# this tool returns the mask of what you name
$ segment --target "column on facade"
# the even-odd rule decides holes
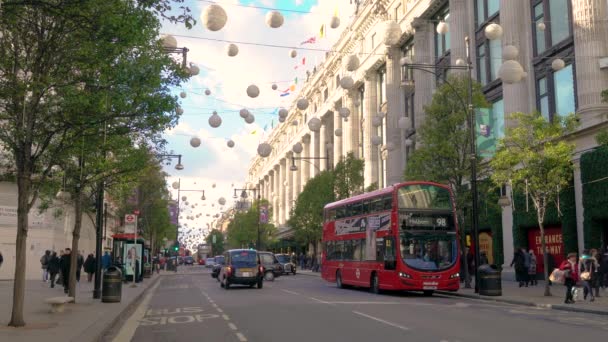
[[[302,169],[301,176],[301,188],[303,189],[304,185],[307,183],[310,178],[311,173],[310,164],[305,162],[301,162],[298,166]],[[303,147],[302,156],[305,160],[311,156],[311,135],[307,134],[302,138],[302,143]]]
[[[399,60],[401,56],[401,52],[399,48],[395,47],[391,47],[387,49],[388,56],[386,64],[386,81],[387,103],[386,128],[386,146],[387,150],[386,167],[386,185],[390,185],[401,182],[403,178],[404,164],[404,152],[402,148],[401,137],[401,130],[399,127],[399,118],[403,115],[404,101],[400,87],[401,72]]]
[[[320,117],[322,123],[320,128],[319,135],[319,145],[320,149],[319,153],[321,158],[326,157],[327,134],[327,126],[328,128],[326,116],[325,115]],[[320,171],[324,171],[326,169],[326,165],[325,160],[314,160],[314,163],[318,166]]]
[[[343,152],[343,148],[344,136],[339,137],[335,136],[333,147],[333,166],[335,167],[339,162],[344,153]],[[338,111],[340,109],[337,109],[330,113],[330,117],[333,121],[333,131],[338,130],[336,129],[341,129],[344,134],[343,123]]]
[[[319,171],[318,166],[320,154],[320,131],[311,131],[310,136],[311,136],[310,145],[310,157],[315,159],[309,160],[310,177],[312,178],[317,175]]]
[[[608,45],[607,41],[608,33],[608,4],[606,0],[572,0],[574,40],[577,94],[578,106],[577,111],[581,118],[583,128],[587,127],[604,120],[604,116],[608,111],[608,104],[602,103],[601,98],[601,90],[608,89],[608,68],[599,69],[599,59],[608,57]]]
[[[280,224],[280,191],[281,187],[279,186],[280,178],[279,170],[281,165],[277,164],[274,166],[273,179],[274,180],[273,185],[274,189],[273,194],[274,221],[277,228]]]
[[[377,129],[372,124],[372,120],[377,110],[377,74],[375,70],[369,70],[365,76],[365,99],[363,102],[366,107],[364,119],[364,131],[365,141],[361,142],[364,144],[364,159],[365,163],[364,168],[364,183],[366,187],[374,183],[378,183],[378,147],[373,145],[371,141],[372,137],[377,135]]]
[[[285,215],[285,223],[289,219],[292,206],[292,201],[294,192],[294,185],[293,176],[295,172],[290,169],[293,152],[288,152],[286,155],[286,163],[285,167],[286,177],[286,193],[285,208],[286,206]]]
[[[344,90],[341,102],[341,107],[346,108],[350,111],[349,117],[345,118],[339,117],[342,124],[342,134],[341,138],[342,144],[342,152],[344,157],[351,151],[353,150],[352,145],[351,130],[352,132],[352,122],[353,112],[350,105],[352,102],[349,95],[349,91]],[[331,133],[335,135],[335,131]],[[338,113],[339,115],[339,108]]]
[[[465,37],[469,36],[471,19],[468,13],[472,13],[468,5],[473,3],[466,0],[449,0],[449,9],[450,13],[449,20],[450,42],[450,59],[451,65],[456,65],[456,61],[459,59],[466,61],[466,52]],[[471,46],[475,47],[475,38],[474,37],[469,37]],[[466,70],[453,70],[453,72],[466,73]]]
[[[297,171],[291,172],[292,174],[292,181],[294,189],[293,194],[292,201],[296,201],[298,197],[302,190],[302,176],[303,172],[301,164],[301,160],[297,159],[299,160],[294,160],[294,164],[296,165]]]
[[[415,51],[414,58],[414,63],[421,64],[427,64],[431,61],[434,61],[434,24],[424,19],[416,19],[411,23],[415,30],[414,37],[414,47]],[[414,106],[414,117],[415,129],[419,130],[422,122],[424,122],[425,116],[424,106],[428,105],[431,101],[434,88],[434,76],[430,73],[419,70],[414,70],[413,73],[415,83]]]
[[[280,160],[279,166],[280,178],[279,184],[280,190],[279,202],[280,201],[279,205],[280,211],[280,220],[279,222],[282,226],[285,222],[286,217],[287,201],[287,190],[285,185],[286,183],[286,159],[284,158]]]
[[[584,249],[585,244],[584,235],[584,215],[583,192],[583,185],[581,176],[580,161],[580,155],[574,161],[575,168],[574,169],[574,188],[576,217],[577,229],[577,239],[579,255]]]
[[[346,130],[347,135],[343,138],[349,140],[349,146],[346,152],[353,152],[355,158],[360,158],[363,156],[359,156],[359,130],[360,124],[359,120],[358,113],[359,108],[353,104],[359,95],[357,89],[351,89],[347,94],[347,96],[345,96],[347,107],[350,111],[350,115],[348,119],[348,127]]]

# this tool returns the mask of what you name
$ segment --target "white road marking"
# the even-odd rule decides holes
[[[326,303],[333,304],[344,304],[363,305],[369,304],[388,305],[400,305],[405,303],[393,302],[385,302],[365,301],[332,301]]]
[[[248,341],[247,340],[245,336],[242,333],[238,332],[240,333],[236,333],[236,335],[239,340],[239,341],[244,342]]]
[[[282,291],[283,291],[290,294],[296,295],[300,295],[301,294],[293,291],[282,289]]]
[[[224,314],[222,316],[224,320],[229,321],[230,320],[228,316]]]
[[[323,300],[312,297],[309,297],[309,299],[316,301],[320,303],[332,305],[335,305],[331,303],[330,302],[324,301]]]
[[[351,311],[354,313],[361,316],[377,321],[396,328],[407,331],[407,330],[411,330],[408,328],[391,322],[372,316],[356,311]]]
[[[233,330],[237,330],[237,329],[236,325],[232,323],[228,323],[228,326]]]
[[[223,310],[220,308],[216,306],[216,310],[221,313],[223,313]]]
[[[113,341],[116,342],[126,342],[131,341],[137,329],[140,320],[144,317],[146,313],[151,299],[156,290],[160,283],[158,280],[156,283],[150,290],[142,302],[133,314],[128,319],[120,330],[116,336]]]

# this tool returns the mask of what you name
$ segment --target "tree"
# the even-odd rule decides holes
[[[596,140],[599,145],[608,145],[608,130],[606,129],[601,130],[596,136]],[[604,90],[603,90],[601,94],[602,98],[602,102],[607,103],[608,103],[608,89]],[[605,114],[608,115],[608,113]]]
[[[259,224],[258,201],[256,200],[246,212],[242,212],[236,211],[233,219],[229,224],[227,228],[227,234],[228,242],[231,247],[238,248],[245,246],[255,246],[257,241],[258,231],[258,226],[260,233],[260,249],[263,250],[265,246],[267,246],[274,236],[276,229],[273,224],[268,223],[264,224]],[[263,199],[259,201],[261,206],[268,206],[268,201]],[[269,219],[271,214],[269,213]]]
[[[223,253],[224,251],[224,236],[223,234],[220,230],[213,228],[206,237],[205,240],[208,245],[210,245],[212,249],[212,253],[215,255],[219,255]]]
[[[500,140],[497,152],[490,164],[493,170],[492,179],[497,186],[509,183],[513,188],[528,192],[536,210],[538,224],[540,229],[544,265],[548,265],[548,254],[546,248],[544,225],[544,220],[547,207],[556,201],[561,189],[566,188],[573,176],[574,166],[571,160],[575,147],[574,143],[566,141],[564,137],[575,130],[578,122],[574,114],[564,117],[556,116],[553,122],[549,122],[539,113],[528,114],[522,113],[512,113],[509,117],[515,121],[514,128],[508,128],[505,137]],[[551,295],[548,281],[545,287],[544,296]],[[548,280],[548,268],[544,267],[544,278]]]
[[[472,202],[472,197],[468,187],[471,174],[471,147],[470,114],[464,101],[468,96],[470,80],[468,76],[450,76],[448,81],[438,87],[429,105],[424,108],[426,115],[425,119],[417,133],[420,143],[408,159],[404,177],[405,180],[421,180],[447,184],[451,189],[454,196],[459,222],[464,222],[464,209]],[[475,108],[484,108],[489,106],[478,82],[472,82],[472,103]],[[477,165],[478,175],[482,176],[484,172],[484,165],[477,158]],[[461,250],[465,247],[464,238],[465,234],[461,234]],[[465,278],[469,284],[468,270],[465,266]]]
[[[55,165],[68,158],[67,153],[98,132],[101,125],[107,123],[111,130],[136,135],[142,140],[156,141],[158,129],[162,126],[169,127],[175,124],[177,116],[161,114],[174,112],[178,99],[171,96],[169,86],[178,85],[185,76],[185,72],[167,56],[158,40],[159,22],[151,8],[164,13],[163,8],[155,5],[169,1],[149,1],[139,4],[117,0],[100,1],[86,0],[68,5],[62,1],[16,1],[3,2],[0,15],[0,83],[0,143],[3,149],[10,151],[15,167],[6,171],[15,177],[18,189],[15,281],[13,291],[13,305],[10,326],[25,326],[23,311],[25,291],[25,274],[28,214]],[[78,160],[79,167],[85,161]]]
[[[317,243],[322,237],[323,212],[324,206],[328,203],[335,201],[336,197],[334,190],[334,174],[330,171],[323,171],[307,182],[303,190],[298,196],[297,200],[287,223],[295,230],[295,239],[300,243],[308,245],[312,243],[315,257],[317,254]]]
[[[364,183],[364,177],[363,173],[364,169],[364,160],[355,158],[353,151],[347,153],[347,155],[341,157],[340,161],[333,170],[334,178],[334,190],[337,200],[347,198],[362,191]]]

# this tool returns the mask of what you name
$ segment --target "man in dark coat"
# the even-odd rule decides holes
[[[55,279],[57,275],[60,272],[61,264],[59,257],[57,257],[57,253],[53,252],[51,255],[51,257],[48,265],[48,269],[50,276],[51,283],[50,287],[53,288],[55,287]]]
[[[76,277],[77,282],[80,282],[81,271],[84,263],[84,259],[81,253],[82,252],[78,252],[77,258],[77,262]]]
[[[60,261],[60,265],[62,276],[62,283],[64,287],[64,293],[68,293],[70,277],[69,275],[70,271],[71,261],[71,250],[70,248],[66,248],[64,253],[61,257]]]

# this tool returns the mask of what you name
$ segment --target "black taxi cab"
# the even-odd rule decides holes
[[[221,268],[218,277],[220,282],[220,286],[228,290],[231,285],[239,284],[240,285],[247,285],[251,287],[257,286],[258,290],[263,287],[264,268],[260,263],[258,254],[256,250],[246,249],[233,249],[224,253],[224,264]]]

